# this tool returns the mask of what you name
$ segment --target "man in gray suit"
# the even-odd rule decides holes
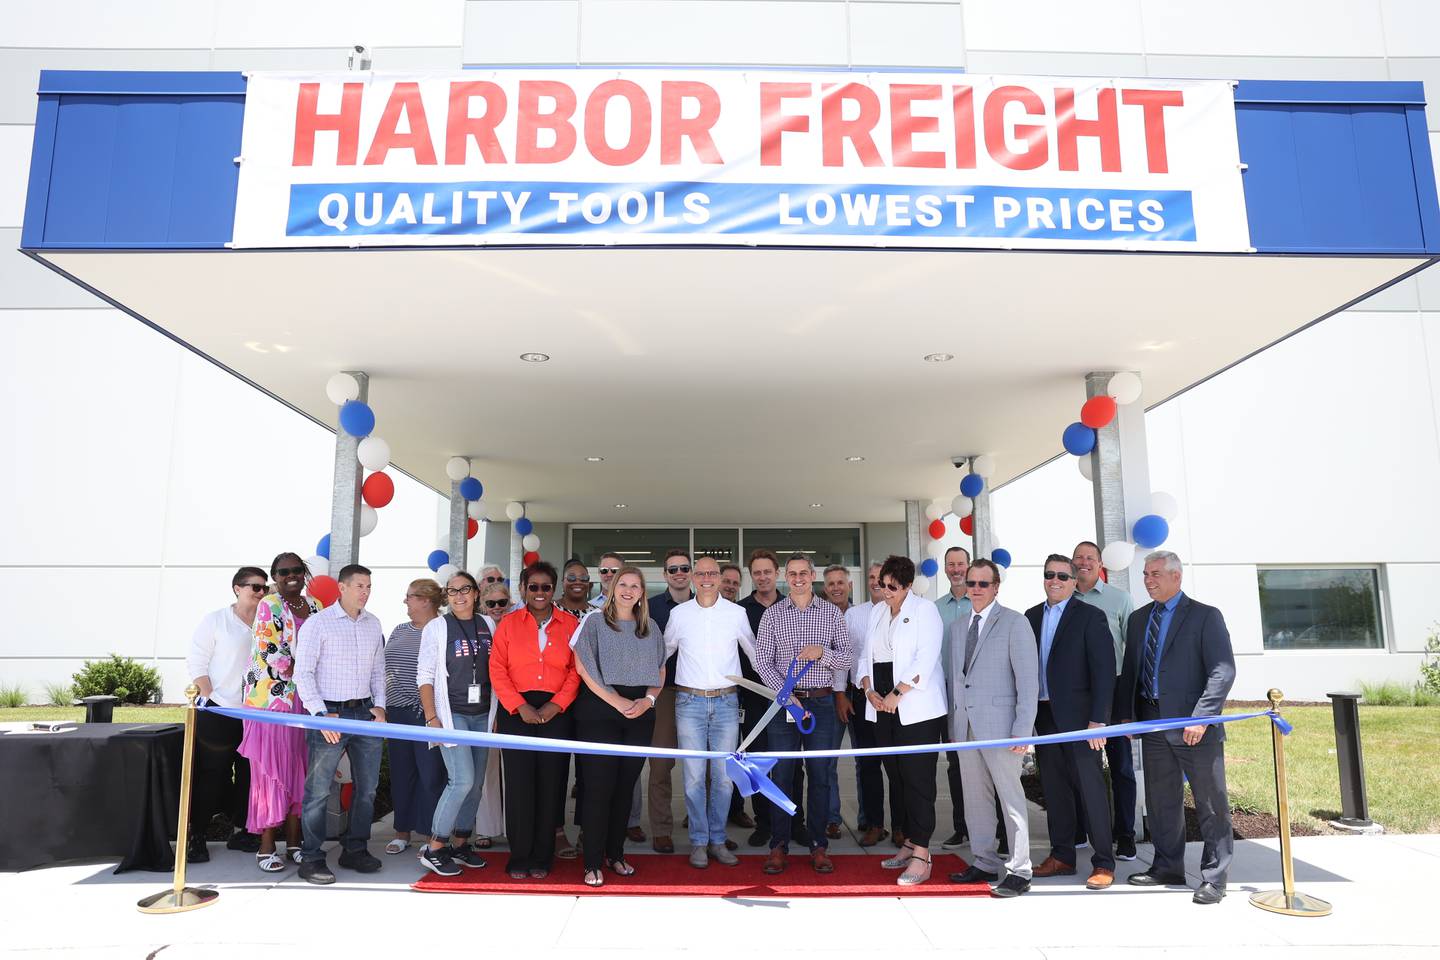
[[[975,741],[1028,737],[1033,733],[1038,699],[1038,657],[1036,637],[1025,616],[995,602],[1001,581],[998,567],[988,559],[978,559],[969,567],[966,580],[972,611],[949,626],[951,662],[947,667],[950,691],[950,731],[959,740]],[[989,882],[996,897],[1014,897],[1029,891],[1032,872],[1026,798],[1020,781],[1024,747],[958,751],[966,817],[974,862],[964,872],[950,875],[953,882]],[[998,852],[994,806],[997,796],[1003,814],[1010,853],[1009,861],[1002,861]],[[1003,880],[999,877],[1002,865],[1007,872]]]
[[[1143,578],[1152,601],[1129,617],[1123,670],[1116,690],[1115,722],[1219,715],[1236,676],[1229,633],[1219,610],[1190,598],[1181,591],[1182,567],[1177,554],[1158,550],[1146,556]],[[1227,873],[1233,852],[1233,837],[1224,768],[1224,726],[1217,723],[1142,735],[1146,802],[1154,851],[1153,863],[1146,871],[1132,875],[1127,882],[1139,886],[1186,885],[1183,780],[1190,782],[1203,844],[1200,867],[1201,882],[1193,896],[1194,903],[1213,904],[1224,898]]]

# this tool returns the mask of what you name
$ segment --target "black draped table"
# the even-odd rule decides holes
[[[172,871],[175,862],[170,842],[176,827],[184,728],[178,724],[80,724],[61,733],[7,732],[0,734],[0,870],[19,870],[70,860],[122,858],[115,873],[131,870]]]

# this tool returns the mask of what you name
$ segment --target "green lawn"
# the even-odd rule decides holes
[[[1371,818],[1393,833],[1440,833],[1440,765],[1435,756],[1435,745],[1440,738],[1440,707],[1386,707],[1361,705],[1360,724]],[[1296,729],[1285,741],[1291,822],[1310,822],[1317,827],[1339,816],[1340,796],[1332,710],[1329,705],[1284,708],[1280,712]],[[1256,720],[1227,725],[1226,751],[1227,780],[1231,802],[1235,807],[1276,814],[1270,723]],[[1251,712],[1237,708],[1226,712]]]
[[[81,721],[84,717],[84,707],[27,706],[16,708],[0,708],[0,722],[44,720],[66,720]],[[185,708],[179,706],[159,705],[155,706],[127,706],[117,707],[114,712],[114,721],[124,723],[149,723],[182,722]]]

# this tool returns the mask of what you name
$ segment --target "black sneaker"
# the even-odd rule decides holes
[[[957,831],[943,842],[942,847],[945,849],[955,849],[963,846],[968,841],[968,837],[963,831]]]
[[[255,853],[259,852],[260,839],[258,835],[242,830],[237,830],[227,841],[226,845],[227,849],[242,852]]]
[[[463,871],[453,861],[453,848],[447,845],[437,849],[431,848],[427,844],[418,857],[420,864],[425,868],[441,876],[451,877],[460,875]]]
[[[998,898],[1010,898],[1017,897],[1029,891],[1031,885],[1030,881],[1013,874],[1009,874],[1002,881],[991,888],[992,896]]]
[[[325,859],[301,862],[298,873],[301,879],[313,884],[322,885],[334,884],[336,878],[329,868]]]
[[[756,829],[747,839],[747,845],[751,847],[768,847],[771,834],[768,830]]]
[[[1127,838],[1120,838],[1116,843],[1116,859],[1123,861],[1135,861],[1137,854],[1136,844],[1133,839]]]
[[[192,864],[209,862],[210,857],[205,839],[200,835],[195,835],[190,837],[186,847],[186,862]]]
[[[351,869],[361,873],[373,873],[379,871],[382,867],[381,861],[372,855],[365,848],[357,850],[343,852],[340,856],[338,862],[342,868]]]
[[[479,869],[487,866],[487,861],[480,856],[469,843],[457,848],[450,848],[450,857],[453,862],[463,867],[471,869]]]

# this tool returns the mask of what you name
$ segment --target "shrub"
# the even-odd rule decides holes
[[[1425,654],[1421,666],[1421,684],[1429,692],[1440,696],[1440,625],[1435,625],[1428,636]]]
[[[18,685],[0,687],[0,707],[12,708],[25,706],[28,702],[27,690]]]
[[[1409,687],[1398,681],[1387,681],[1379,683],[1371,683],[1363,682],[1359,684],[1365,703],[1372,706],[1433,706],[1440,705],[1440,693],[1433,692],[1421,683],[1417,683]]]
[[[117,654],[111,654],[108,660],[86,661],[73,677],[75,698],[98,695],[114,695],[120,697],[123,702],[141,704],[151,701],[161,688],[161,681],[158,671]]]
[[[54,706],[71,706],[75,698],[75,690],[70,684],[54,683],[46,683],[45,688],[45,694],[48,704]]]

